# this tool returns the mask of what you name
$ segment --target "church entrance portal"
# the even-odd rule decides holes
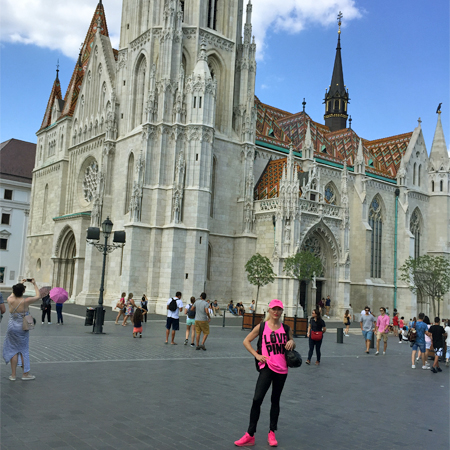
[[[61,244],[60,244],[58,257],[55,261],[54,286],[63,287],[68,293],[70,298],[73,293],[74,276],[75,268],[76,243],[74,234],[72,230],[68,229],[61,239]]]

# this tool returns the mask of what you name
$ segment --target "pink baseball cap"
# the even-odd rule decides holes
[[[282,302],[281,301],[277,299],[273,299],[269,304],[269,308],[279,307],[284,310],[284,306]]]

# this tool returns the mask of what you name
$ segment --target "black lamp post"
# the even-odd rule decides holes
[[[100,235],[100,229],[96,227],[90,227],[87,231],[87,242],[90,244],[95,246],[99,251],[103,253],[103,259],[101,281],[98,305],[96,308],[96,313],[93,331],[96,334],[103,334],[103,324],[104,320],[103,307],[104,277],[105,275],[106,259],[107,254],[118,248],[122,248],[125,244],[125,240],[126,236],[124,231],[114,231],[113,244],[108,245],[108,240],[112,232],[113,224],[108,216],[102,224],[102,230],[105,241],[103,245],[99,243]]]

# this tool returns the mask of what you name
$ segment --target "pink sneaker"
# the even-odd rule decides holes
[[[243,447],[246,446],[251,446],[255,445],[255,437],[253,436],[251,436],[246,432],[242,438],[234,442],[235,446]]]
[[[270,431],[268,435],[268,442],[269,446],[273,447],[277,447],[278,443],[276,439],[275,434],[273,431]]]

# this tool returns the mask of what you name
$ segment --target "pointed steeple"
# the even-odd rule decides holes
[[[329,127],[331,131],[336,131],[347,128],[346,123],[348,117],[347,108],[349,101],[348,91],[345,89],[342,63],[340,38],[341,32],[341,25],[342,13],[340,12],[338,16],[338,23],[339,27],[338,34],[338,40],[334,65],[331,82],[329,89],[326,93],[324,101],[325,105],[325,125]]]
[[[48,127],[52,122],[52,109],[56,98],[62,102],[62,95],[60,83],[59,78],[59,64],[57,67],[56,76],[49,99],[47,107],[45,112],[43,121],[41,125],[41,129]]]
[[[65,106],[62,114],[72,116],[74,113],[78,97],[80,91],[84,76],[90,57],[92,51],[92,47],[97,31],[104,36],[109,37],[109,35],[104,8],[101,0],[100,0],[97,6],[85,39],[82,45],[78,60],[75,67],[74,71],[64,98]]]
[[[430,159],[437,161],[443,160],[446,161],[449,157],[446,144],[443,130],[441,120],[441,111],[438,111],[438,119],[436,127],[432,145],[430,155]]]

